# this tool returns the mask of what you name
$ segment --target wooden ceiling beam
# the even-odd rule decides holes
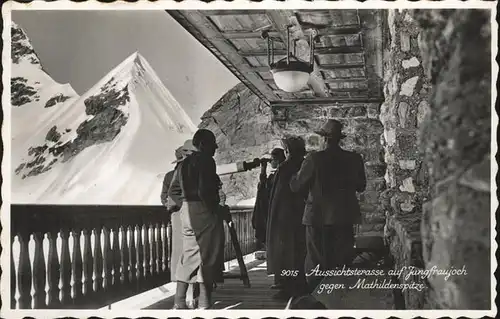
[[[360,25],[356,24],[352,25],[348,25],[331,27],[321,27],[318,31],[318,35],[323,36],[349,35],[355,35],[359,34],[362,30]],[[308,29],[304,24],[302,27],[305,33],[307,33],[312,29]]]
[[[365,77],[356,77],[352,78],[347,78],[325,79],[325,82],[328,83],[336,83],[355,82],[366,82],[368,79]],[[272,79],[264,79],[264,82],[269,83],[274,83],[274,80]]]
[[[354,97],[350,98],[334,97],[327,98],[302,99],[286,100],[274,101],[269,104],[274,107],[278,106],[282,107],[289,106],[294,106],[302,104],[305,105],[323,105],[335,103],[380,103],[384,102],[384,99],[379,97]]]
[[[331,93],[364,93],[368,92],[366,88],[340,88],[338,89],[329,89],[328,91]],[[311,90],[306,90],[298,92],[292,93],[287,92],[280,90],[273,90],[274,93],[278,95],[291,94],[298,94],[298,95],[302,94],[315,93]]]
[[[350,64],[327,64],[317,65],[318,70],[330,70],[347,69],[360,68],[364,68],[364,63],[354,63]],[[268,66],[254,66],[250,69],[254,72],[268,72],[270,71],[270,67]]]
[[[364,68],[365,66],[364,62],[360,62],[358,63],[354,63],[344,64],[346,63],[338,64],[323,64],[319,65],[319,68],[322,70],[330,70],[345,69],[360,68]]]
[[[286,34],[288,25],[293,25],[293,28],[289,31],[293,32],[291,38],[296,39],[295,46],[297,57],[306,61],[310,61],[310,47],[308,42],[305,38],[305,36],[301,26],[294,15],[293,11],[277,10],[270,10],[266,12],[273,25],[275,30],[279,30],[282,35],[281,37],[286,44],[287,40]],[[308,83],[314,91],[317,96],[322,97],[328,97],[329,95],[327,88],[322,75],[317,67],[317,63],[314,63],[314,70],[310,75]]]
[[[352,78],[342,78],[328,79],[330,78],[325,79],[325,82],[328,83],[336,83],[355,82],[366,82],[368,79],[365,77],[356,77]]]
[[[346,25],[348,26],[329,27],[323,28],[319,30],[319,35],[324,36],[351,35],[358,35],[361,31],[361,27],[358,25]],[[261,38],[263,32],[259,31],[227,31],[221,33],[223,38],[228,39],[252,39]],[[269,31],[269,36],[276,39],[281,36],[279,32],[272,30]],[[306,28],[304,31],[305,32],[309,31]]]
[[[230,31],[221,33],[222,34],[222,38],[229,39],[244,39],[261,38],[262,34],[262,32],[256,31]],[[276,38],[280,36],[279,32],[271,31],[269,33],[270,38],[271,37]]]
[[[317,55],[346,54],[363,53],[362,46],[342,46],[340,47],[323,47],[315,48],[314,52],[316,56]],[[267,50],[253,50],[249,51],[239,51],[239,54],[244,57],[267,56]],[[286,49],[276,49],[273,51],[276,56],[286,56]],[[308,55],[304,57],[305,54],[301,54],[297,53],[298,57],[306,61],[310,61]],[[298,40],[297,43],[297,52],[299,52],[299,45],[298,43],[303,41],[307,43],[307,41],[303,40]],[[285,37],[284,43],[286,43],[286,39]]]
[[[168,13],[214,55],[241,81],[260,98],[266,103],[279,99],[272,91],[267,84],[264,83],[259,75],[252,71],[251,67],[243,57],[239,55],[237,50],[225,40],[217,40],[216,37],[221,35],[215,25],[208,19],[204,13],[196,10],[187,10],[183,11],[173,10],[167,10]]]

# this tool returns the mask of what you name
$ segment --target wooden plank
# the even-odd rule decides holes
[[[344,78],[330,79],[326,79],[325,82],[328,83],[334,83],[351,82],[366,82],[367,80],[367,78],[363,77],[357,77],[353,78]]]
[[[354,35],[359,34],[362,30],[360,25],[346,25],[344,26],[322,27],[321,26],[318,30],[320,36],[325,36],[346,35]],[[305,33],[314,27],[313,25],[309,25],[306,23],[301,22],[302,27]]]
[[[358,62],[360,63],[355,63],[343,64],[345,63],[339,64],[323,64],[319,65],[319,68],[322,70],[328,70],[343,69],[360,68],[364,68],[365,64],[362,62]]]
[[[361,46],[342,46],[340,47],[323,47],[315,48],[314,53],[316,55],[343,54],[362,53],[364,52]],[[241,51],[237,52],[244,57],[253,56],[267,56],[267,50],[254,50],[250,51]],[[281,55],[285,56],[287,52],[286,53],[286,49],[281,49],[279,50],[275,49],[274,51],[275,55]],[[308,54],[305,58],[303,54],[297,54],[299,58],[304,59],[302,60],[308,61]],[[297,43],[297,52],[299,52],[299,47],[298,43],[302,41],[298,40]]]
[[[251,15],[262,14],[266,14],[266,10],[203,10],[203,14],[204,13],[209,16],[226,15]]]
[[[367,80],[367,78],[363,77],[357,77],[355,78],[343,78],[331,79],[327,79],[324,81],[328,84],[333,83],[337,83],[354,82],[366,82]],[[272,79],[264,79],[264,82],[268,84],[275,84],[274,80]]]
[[[329,64],[319,65],[317,66],[319,70],[330,70],[343,69],[362,68],[364,67],[364,63],[354,63],[350,64]],[[268,66],[254,66],[251,68],[251,72],[266,72],[270,71],[270,67]],[[328,78],[323,81],[328,82]]]
[[[167,10],[168,13],[209,50],[239,79],[246,85],[258,96],[266,103],[279,99],[266,84],[262,80],[260,76],[252,71],[247,61],[242,56],[238,54],[237,50],[225,40],[213,39],[217,37],[221,38],[221,34],[213,24],[203,13],[195,10],[177,11],[179,10]]]
[[[283,100],[269,103],[274,107],[277,106],[293,106],[302,104],[315,105],[322,105],[334,103],[382,103],[385,99],[378,97],[373,97],[365,98],[367,97],[359,98],[346,98],[331,97],[327,98],[302,99],[290,100]]]
[[[367,92],[367,89],[363,88],[340,88],[336,89],[329,89],[328,91],[331,93],[354,93]],[[283,95],[292,94],[294,93],[290,93],[280,90],[273,90],[274,93],[278,95]],[[303,90],[305,91],[295,92],[298,94],[309,94],[313,92],[312,90]]]
[[[315,55],[319,55],[338,54],[346,54],[359,53],[363,53],[363,48],[360,46],[342,46],[340,47],[320,47],[315,49]]]
[[[258,31],[233,31],[231,32],[223,32],[221,35],[223,36],[220,38],[229,39],[238,39],[257,38],[261,38],[262,33]],[[279,37],[279,33],[274,31],[270,31],[272,32],[269,32],[269,36],[274,37],[274,38]]]
[[[371,90],[371,94],[375,96],[382,96],[383,62],[382,50],[383,52],[382,10],[358,10],[359,19],[362,29],[361,39],[364,47],[365,73],[368,79],[368,86]]]
[[[297,57],[306,61],[310,61],[310,46],[307,40],[305,40],[305,36],[301,26],[294,15],[292,11],[278,10],[269,10],[267,14],[273,25],[275,30],[279,30],[282,35],[281,37],[286,44],[287,39],[286,34],[287,28],[290,24],[294,26],[293,31],[295,32],[291,36],[292,39],[296,39],[295,44],[295,49]],[[327,88],[322,75],[317,67],[317,65],[314,61],[314,66],[313,71],[310,76],[308,84],[312,87],[317,96],[324,97],[328,97],[329,95]]]

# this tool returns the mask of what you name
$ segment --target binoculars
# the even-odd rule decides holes
[[[272,160],[265,158],[255,158],[253,161],[249,162],[243,162],[244,171],[251,170],[258,167],[263,163],[268,163]]]

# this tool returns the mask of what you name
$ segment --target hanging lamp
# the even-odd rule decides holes
[[[310,61],[308,62],[302,60],[296,57],[295,48],[295,40],[293,47],[293,54],[290,50],[290,30],[291,26],[287,26],[287,30],[286,57],[274,63],[274,39],[269,36],[268,31],[262,32],[262,37],[267,40],[267,51],[268,63],[275,83],[278,88],[286,92],[297,92],[303,90],[307,85],[310,75],[314,69],[314,48],[313,33],[310,34]]]

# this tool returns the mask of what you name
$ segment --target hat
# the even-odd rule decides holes
[[[313,132],[322,136],[329,137],[333,137],[337,136],[341,138],[341,139],[346,137],[346,135],[342,133],[343,124],[342,123],[338,121],[333,119],[329,119],[319,130]]]
[[[285,156],[285,153],[283,149],[279,148],[274,148],[270,153],[271,156]]]
[[[182,161],[189,155],[197,150],[194,146],[191,139],[185,141],[184,145],[180,147],[175,150],[176,157],[181,157],[173,162],[171,163],[177,163]]]

